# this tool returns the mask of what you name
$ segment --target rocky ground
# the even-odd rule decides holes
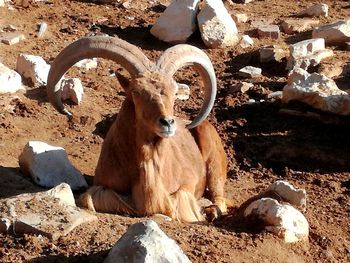
[[[254,46],[244,49],[238,46],[219,49],[208,49],[203,45],[199,33],[195,33],[187,42],[205,50],[213,62],[218,81],[218,96],[213,110],[209,118],[218,130],[223,140],[229,160],[229,170],[226,188],[227,196],[237,207],[278,179],[286,180],[298,187],[306,189],[308,196],[306,215],[310,225],[309,242],[286,244],[273,234],[259,231],[236,217],[234,212],[213,224],[186,224],[155,219],[165,233],[176,241],[193,262],[350,262],[350,178],[349,174],[350,164],[349,122],[347,118],[321,113],[299,103],[283,104],[278,100],[274,101],[267,98],[268,93],[282,90],[287,80],[286,61],[261,64],[256,52],[260,46],[276,44],[283,47],[311,37],[311,32],[289,35],[283,34],[277,40],[257,38],[251,26],[253,21],[270,20],[277,24],[303,10],[315,1],[254,1],[248,4],[224,2],[230,13],[247,13],[249,22],[237,24],[240,33],[249,34],[254,40]],[[27,87],[27,91],[14,94],[17,98],[10,100],[8,94],[0,96],[0,105],[8,105],[11,100],[11,108],[0,106],[0,198],[7,198],[22,193],[43,191],[26,178],[16,181],[13,175],[19,173],[18,157],[28,141],[37,140],[65,148],[71,161],[85,176],[90,184],[105,134],[124,97],[123,93],[116,79],[109,76],[114,67],[110,62],[100,60],[98,68],[89,71],[73,69],[68,74],[82,79],[85,89],[83,101],[79,106],[70,106],[75,117],[71,120],[57,113],[47,101],[45,86]],[[155,58],[170,45],[156,39],[149,32],[156,19],[164,10],[169,1],[135,1],[131,5],[111,4],[100,4],[84,1],[52,0],[44,2],[17,3],[11,11],[6,7],[0,7],[0,25],[12,25],[25,35],[26,39],[15,45],[0,44],[0,62],[11,68],[15,68],[18,53],[27,53],[41,56],[50,63],[64,47],[80,37],[95,33],[104,33],[122,38],[141,48],[149,58]],[[31,235],[20,236],[0,234],[0,252],[1,262],[102,262],[110,249],[130,225],[145,219],[103,214],[98,214],[98,221],[84,224],[76,228],[66,236],[54,241],[41,236]],[[259,66],[263,69],[261,77],[245,80],[255,85],[248,92],[230,93],[230,88],[243,80],[237,74],[238,70],[247,65]],[[350,17],[350,1],[324,1],[329,7],[329,16],[318,18],[322,24]],[[200,106],[201,99],[195,88],[190,100],[178,103],[176,108],[179,115],[189,115]],[[332,65],[350,63],[350,53],[344,47],[330,46],[335,55],[322,62]],[[176,78],[196,88],[198,78],[190,70],[182,70]],[[287,109],[316,113],[317,118],[285,115],[279,110]],[[343,75],[334,78],[340,89],[350,89],[350,75]],[[37,38],[37,24],[42,21],[48,23],[48,29],[43,38]]]

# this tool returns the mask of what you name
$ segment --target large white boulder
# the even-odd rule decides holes
[[[174,240],[170,239],[159,227],[153,220],[147,220],[147,221],[138,223],[131,225],[125,234],[121,237],[110,251],[104,263],[126,262],[149,263],[159,262],[160,263],[187,263],[191,262]]]
[[[321,26],[314,29],[312,33],[312,37],[315,38],[324,38],[326,42],[326,44],[345,44],[345,43],[350,41],[350,19],[346,20],[339,21]]]
[[[0,64],[0,93],[14,93],[18,91],[19,90],[24,90],[24,88],[22,84],[22,79],[21,77],[16,71],[12,70],[1,63]]]
[[[192,34],[196,29],[196,16],[198,9],[200,0],[173,0],[172,2],[161,15],[157,20],[150,30],[151,34],[163,41],[173,43],[185,43],[186,41]]]
[[[350,115],[350,96],[346,92],[339,89],[333,80],[323,75],[316,73],[309,74],[308,72],[300,68],[298,68],[292,71],[288,79],[287,85],[284,85],[282,101],[287,102],[294,100],[303,102],[313,107],[324,111],[342,115]]]
[[[201,9],[197,16],[198,23],[202,38],[206,46],[211,48],[215,48],[229,46],[235,46],[240,40],[236,24],[228,12],[221,0],[204,0],[202,4]]]
[[[21,170],[26,174],[30,175],[36,184],[45,187],[54,187],[64,182],[70,185],[70,187],[74,190],[87,187],[87,184],[80,171],[75,168],[70,162],[64,149],[60,147],[55,147],[39,141],[29,141],[19,157],[19,162]]]
[[[288,204],[280,204],[277,200],[270,198],[262,198],[253,202],[245,209],[244,214],[245,217],[253,219],[258,219],[263,221],[265,226],[265,230],[272,232],[277,235],[284,239],[284,242],[291,243],[308,239],[309,229],[309,225],[307,220],[301,212],[292,206]]]
[[[46,85],[47,81],[48,74],[50,69],[50,65],[46,63],[46,62],[42,57],[33,55],[25,54],[19,54],[17,60],[16,67],[16,71],[22,76],[27,79],[32,83],[29,84],[35,85],[37,84],[42,85]]]

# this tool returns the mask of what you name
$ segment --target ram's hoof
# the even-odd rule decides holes
[[[222,213],[220,209],[217,205],[211,205],[203,209],[203,211],[207,221],[209,222],[213,222],[213,221],[218,219],[222,217]]]

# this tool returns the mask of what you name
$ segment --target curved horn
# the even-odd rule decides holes
[[[79,61],[83,59],[96,57],[109,59],[119,64],[127,70],[131,75],[133,77],[143,73],[151,68],[153,63],[142,53],[142,51],[135,46],[118,38],[96,36],[92,37],[88,37],[82,38],[70,44],[56,57],[51,66],[47,82],[47,94],[50,102],[59,112],[68,115],[72,114],[63,106],[61,98],[60,81],[65,72],[72,66]]]
[[[161,56],[158,61],[156,65],[159,71],[163,74],[168,74],[171,76],[173,76],[177,70],[185,66],[193,65],[199,73],[203,80],[204,86],[204,102],[202,107],[199,113],[189,125],[186,126],[189,128],[193,128],[197,126],[207,117],[211,110],[213,106],[216,95],[217,87],[215,72],[212,64],[209,58],[203,51],[196,47],[185,44],[180,44],[166,50]]]

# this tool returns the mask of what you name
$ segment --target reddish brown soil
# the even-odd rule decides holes
[[[271,234],[256,232],[256,228],[248,225],[231,215],[213,224],[207,225],[159,221],[162,229],[179,244],[193,262],[350,262],[350,175],[350,126],[346,119],[327,124],[318,120],[282,115],[278,111],[283,107],[311,110],[301,105],[283,105],[279,102],[270,102],[265,98],[268,93],[282,89],[286,81],[285,62],[260,65],[256,54],[258,47],[267,44],[287,45],[310,37],[310,32],[290,36],[284,35],[278,40],[255,40],[255,46],[247,50],[237,48],[205,49],[198,34],[194,34],[189,43],[204,49],[213,62],[217,75],[219,92],[210,120],[217,128],[224,142],[229,161],[229,170],[227,184],[227,195],[236,206],[260,192],[272,182],[278,179],[287,180],[297,187],[305,188],[308,194],[308,202],[306,216],[310,224],[310,235],[308,243],[287,244]],[[27,88],[26,93],[15,94],[20,98],[12,102],[13,109],[12,113],[2,107],[0,111],[0,166],[0,198],[39,190],[28,180],[13,181],[10,174],[18,172],[18,157],[24,146],[30,140],[39,140],[65,148],[71,161],[90,179],[94,172],[104,135],[112,119],[113,114],[117,112],[124,97],[117,81],[110,74],[110,69],[116,69],[110,62],[100,60],[98,70],[85,71],[71,70],[69,75],[82,78],[85,88],[85,94],[81,106],[70,106],[75,117],[71,121],[56,112],[47,100],[45,87]],[[6,8],[0,8],[0,24],[12,24],[25,34],[26,40],[11,47],[0,43],[0,61],[11,68],[15,68],[17,55],[22,52],[41,56],[50,63],[67,44],[81,37],[93,33],[105,33],[122,38],[138,46],[151,58],[155,58],[170,45],[158,41],[148,31],[165,6],[156,1],[152,4],[145,0],[136,1],[132,7],[125,9],[120,4],[102,5],[89,2],[61,0],[50,0],[45,3],[31,4],[28,8],[17,7],[11,11]],[[0,235],[0,262],[102,262],[109,250],[126,230],[128,225],[144,219],[104,214],[98,214],[99,222],[82,225],[66,236],[54,242],[44,238],[32,235],[17,237],[10,235]],[[316,1],[293,1],[274,0],[270,1],[255,1],[246,5],[225,3],[230,11],[247,13],[251,20],[269,19],[276,22],[295,14]],[[229,88],[240,81],[236,74],[237,70],[246,65],[262,66],[264,76],[250,81],[256,85],[246,94],[229,94]],[[319,19],[324,23],[350,17],[350,1],[324,1],[331,8],[329,17]],[[200,95],[193,91],[194,95],[188,102],[177,103],[178,114],[188,114],[200,106]],[[341,47],[331,47],[336,54],[328,63],[344,62],[350,63],[350,54]],[[190,71],[183,70],[176,76],[195,87],[198,80]],[[48,25],[48,31],[42,39],[36,37],[37,22],[45,21]],[[350,89],[350,77],[345,75],[336,79],[340,87]],[[253,33],[248,24],[238,25],[240,32]],[[266,99],[262,103],[247,104],[248,99]],[[9,96],[3,94],[0,99],[2,105]],[[328,116],[328,120],[334,120],[335,116]]]

